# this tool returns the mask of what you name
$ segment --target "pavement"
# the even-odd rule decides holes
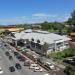
[[[13,53],[10,52],[11,56],[12,54],[13,60],[9,60],[7,56],[5,55],[5,51],[8,51],[8,49],[4,47],[4,48],[1,49],[0,47],[0,57],[2,57],[0,61],[0,65],[2,68],[4,72],[4,75],[43,75],[48,72],[35,72],[32,70],[25,66],[23,66],[23,62],[21,62],[16,58],[14,57]],[[16,62],[21,63],[19,64],[23,67],[22,68],[21,70],[17,70],[15,67],[16,71],[14,72],[10,72],[9,69],[10,66],[14,66]]]
[[[43,56],[42,57],[43,60],[42,60],[45,64],[45,62],[49,62],[53,64],[55,67],[55,69],[53,70],[51,70],[51,75],[65,75],[65,73],[63,71],[65,67],[64,65],[54,62],[50,59],[47,58]],[[34,55],[39,57],[40,56],[36,54],[38,53],[34,53],[34,52],[30,50],[30,53],[34,54]]]
[[[65,66],[56,62],[52,61],[52,60],[47,58],[43,56],[42,58],[46,61],[51,63],[62,69],[66,68],[65,67]]]
[[[29,70],[28,67],[24,67],[22,62],[20,62],[15,58],[14,57],[12,53],[10,54],[13,56],[14,60],[12,64],[15,64],[13,63],[18,62],[23,66],[22,70],[18,71],[21,73],[17,74],[19,73],[13,74],[12,75],[38,75],[39,73],[39,75],[43,75],[48,72],[41,72],[43,73],[37,72],[38,73],[31,71],[33,70]],[[43,57],[45,61],[47,61],[57,66],[58,67],[57,70],[53,71],[52,70],[50,75],[65,75],[63,71],[63,70],[65,67],[65,66],[56,62],[53,62],[52,60],[45,57]],[[9,48],[10,46],[12,50],[14,50],[16,49],[8,44],[9,45],[8,49],[11,49]],[[10,75],[12,74],[8,73],[10,74],[6,74],[6,75]],[[11,66],[11,63],[8,61],[10,64]],[[18,72],[17,69],[16,71]],[[1,53],[1,52],[0,51],[0,53]],[[7,58],[6,57],[6,59],[7,59]],[[4,59],[4,61],[5,61],[5,60]],[[7,72],[8,72],[8,71],[7,70]]]

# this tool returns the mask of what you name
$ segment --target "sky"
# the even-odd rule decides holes
[[[65,21],[69,18],[71,13],[75,8],[75,0],[0,0],[0,25],[10,25],[15,24],[30,23],[40,23],[46,21],[50,22],[57,21],[61,22]]]

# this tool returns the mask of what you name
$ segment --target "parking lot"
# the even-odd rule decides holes
[[[62,74],[60,75],[65,75],[63,71],[63,69],[62,69],[56,65],[52,63],[53,64],[55,68],[52,70],[50,68],[50,71],[46,70],[42,67],[39,65],[39,67],[43,69],[43,72],[40,74],[43,74],[49,72],[51,74],[49,75],[54,75],[54,74],[58,75]],[[33,62],[33,61],[24,54],[21,53],[24,52],[26,50],[28,53],[33,55],[35,57],[39,57],[40,55],[36,53],[33,51],[32,51],[29,49],[25,47],[19,47],[19,51],[18,52],[21,54],[27,59]],[[7,46],[6,49],[7,47],[7,51],[8,49],[12,54],[11,50],[17,51],[16,48],[13,46],[12,46],[6,42]],[[45,64],[47,62],[53,62],[48,59],[44,57],[43,56]],[[28,66],[24,66],[24,63],[20,61],[20,62],[24,68],[25,67],[26,67],[30,70],[34,72],[33,70],[29,69],[29,67]],[[43,60],[42,59],[42,61],[43,61]],[[25,49],[25,50],[24,50],[24,49]]]
[[[37,74],[41,75],[45,75],[43,74],[47,73],[47,71],[43,69],[42,67],[38,65],[38,67],[42,68],[43,70],[42,72],[38,71],[39,72],[34,72],[34,68],[33,70],[28,68],[30,67],[28,66],[24,66],[24,62],[19,60],[15,57],[14,56],[13,51],[11,51],[9,47],[9,50],[8,47],[5,47],[0,50],[0,54],[2,58],[1,62],[3,66],[2,66],[5,73],[5,75],[26,75],[24,74],[29,75],[39,75]],[[15,67],[15,72],[11,73],[9,70],[10,65],[11,66],[15,66],[15,63],[19,63],[21,65],[22,69],[21,70],[17,70]],[[8,58],[9,57],[5,55],[5,53],[7,50],[10,54],[12,56],[13,60],[11,60]],[[30,60],[29,59],[25,57],[27,60],[32,61]],[[12,50],[14,50],[13,48]]]

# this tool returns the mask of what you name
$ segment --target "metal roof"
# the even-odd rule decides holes
[[[15,35],[16,39],[27,39],[31,40],[33,38],[35,43],[36,42],[38,41],[36,40],[40,40],[40,44],[44,44],[45,42],[49,44],[51,44],[57,41],[59,42],[60,41],[66,41],[71,39],[65,36],[57,35],[59,34],[49,33],[49,32],[45,34],[41,33],[37,32],[39,33],[35,32],[32,32],[30,29],[29,31],[31,31],[31,33],[29,32],[30,33],[26,33],[20,32],[22,33],[16,33]],[[29,30],[25,30],[27,31]],[[40,32],[41,32],[41,31],[40,30]]]

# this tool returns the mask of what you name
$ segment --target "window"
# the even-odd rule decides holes
[[[60,48],[62,45],[63,47],[63,42],[59,42],[58,44],[57,42],[57,46]]]
[[[68,45],[69,43],[69,41],[64,41],[64,45]]]
[[[31,41],[31,46],[34,47],[35,47],[35,43]]]
[[[49,44],[49,48],[47,49],[53,49],[54,48],[54,44]]]
[[[37,43],[36,42],[36,47],[37,49],[41,49],[41,45]]]

